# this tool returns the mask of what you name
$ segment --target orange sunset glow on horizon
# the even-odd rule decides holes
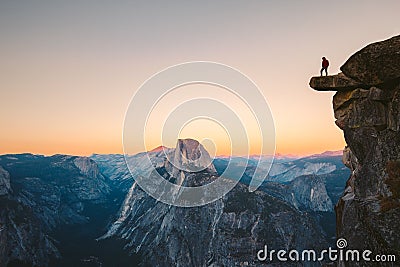
[[[8,1],[0,3],[0,31],[2,40],[0,52],[0,85],[1,139],[0,154],[29,153],[49,155],[58,154],[82,155],[123,153],[123,135],[125,114],[132,97],[148,78],[167,67],[185,62],[205,60],[232,66],[253,80],[267,101],[273,116],[275,131],[274,136],[276,153],[302,156],[344,149],[345,143],[342,131],[335,125],[332,103],[333,92],[316,92],[309,87],[309,78],[319,75],[322,56],[326,56],[331,63],[328,73],[333,74],[340,72],[340,66],[355,52],[370,43],[388,38],[398,33],[398,18],[399,2],[393,0],[391,5],[378,4],[373,1],[335,3],[314,1],[305,3],[282,1],[237,2],[221,1],[207,5],[200,2],[140,3],[55,2],[51,1],[31,2]],[[249,146],[244,142],[236,149],[238,155],[259,154],[262,143],[257,126],[251,113],[239,98],[215,86],[192,85],[180,88],[163,97],[150,116],[146,131],[146,140],[133,140],[137,142],[144,142],[148,151],[161,145],[174,148],[177,138],[189,138],[210,141],[206,145],[218,155],[227,155],[231,153],[230,133],[215,121],[199,119],[182,126],[178,134],[163,128],[167,116],[181,103],[190,98],[212,98],[225,102],[240,118],[245,125]],[[163,130],[166,138],[162,138]]]

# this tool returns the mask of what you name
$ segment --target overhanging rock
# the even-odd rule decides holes
[[[338,75],[324,76],[312,77],[309,84],[312,88],[318,91],[343,91],[352,90],[358,88],[363,87],[363,84],[352,79],[346,76],[342,73],[336,74]]]

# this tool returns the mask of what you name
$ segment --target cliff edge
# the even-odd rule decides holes
[[[333,98],[333,108],[337,126],[343,131],[347,145],[344,150],[343,159],[344,164],[351,169],[352,173],[348,180],[343,194],[336,206],[337,228],[337,238],[345,238],[348,243],[347,249],[371,250],[375,254],[396,255],[396,261],[400,260],[400,108],[400,35],[383,41],[371,44],[352,55],[341,68],[342,73],[332,76],[311,78],[309,86],[319,91],[337,91]],[[362,262],[341,262],[339,266],[364,266]],[[379,266],[394,266],[393,263],[380,263]]]

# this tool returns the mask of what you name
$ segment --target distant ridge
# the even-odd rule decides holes
[[[338,150],[336,151],[327,151],[320,153],[308,155],[304,155],[286,154],[276,153],[274,156],[275,159],[293,159],[293,160],[302,158],[317,157],[325,157],[342,156],[343,154],[343,150]],[[248,156],[251,159],[258,159],[262,156],[254,154],[253,154]],[[217,158],[230,158],[230,156],[226,155],[221,155],[216,157]],[[261,157],[266,158],[270,158],[273,156],[269,155],[264,155]],[[234,157],[241,157],[239,156],[231,156]],[[243,156],[244,159],[247,156]]]
[[[321,157],[338,156],[342,156],[343,154],[343,150],[339,150],[335,151],[326,151],[322,153],[318,154],[314,154],[309,157]]]
[[[163,146],[159,146],[155,148],[148,152],[158,152],[162,151],[166,149],[170,149],[167,147]]]

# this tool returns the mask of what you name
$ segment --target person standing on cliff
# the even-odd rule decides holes
[[[325,69],[326,76],[328,76],[328,72],[327,70],[329,66],[329,61],[324,57],[322,57],[322,67],[320,71],[321,76],[323,76],[323,72]]]

